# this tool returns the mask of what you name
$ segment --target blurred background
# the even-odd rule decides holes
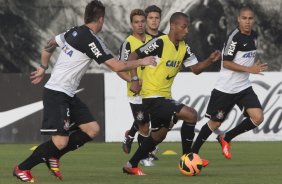
[[[163,11],[160,29],[167,34],[169,27],[168,20],[173,12],[179,11],[184,12],[191,16],[191,23],[190,32],[187,39],[199,60],[206,58],[213,50],[222,49],[224,40],[227,34],[231,29],[235,28],[237,24],[236,20],[238,7],[244,4],[250,5],[254,8],[256,16],[256,24],[255,29],[259,35],[259,56],[263,62],[268,62],[270,71],[282,71],[282,13],[282,0],[270,0],[266,1],[256,0],[176,0],[145,0],[141,1],[135,0],[102,0],[106,8],[106,18],[104,27],[100,35],[114,54],[118,54],[118,49],[123,41],[130,33],[130,24],[129,15],[131,10],[135,8],[139,8],[143,9],[150,5],[154,4],[160,7]],[[74,26],[83,24],[83,19],[84,9],[89,0],[46,0],[42,1],[34,0],[0,0],[0,73],[28,73],[36,68],[40,60],[40,52],[46,42],[52,37]],[[100,66],[93,62],[87,73],[100,73],[109,71],[104,65]],[[209,68],[209,71],[218,71],[220,63]],[[52,60],[51,69],[54,64],[56,56]]]

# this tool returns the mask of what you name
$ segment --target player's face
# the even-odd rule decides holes
[[[149,14],[148,12],[147,18],[146,20],[147,24],[146,26],[151,30],[158,30],[160,23],[161,20],[160,15],[158,12],[150,12]]]
[[[183,41],[187,35],[188,34],[188,30],[189,22],[188,18],[184,17],[181,17],[176,21],[174,29],[175,33],[175,38],[179,41]]]
[[[131,25],[132,27],[133,34],[134,33],[139,34],[143,34],[145,33],[145,29],[146,23],[145,16],[138,15],[134,15],[136,16],[133,16]]]
[[[246,34],[250,34],[251,32],[251,30],[254,24],[254,14],[253,12],[249,10],[244,10],[246,11],[241,11],[239,16],[238,17],[239,28],[242,33]]]

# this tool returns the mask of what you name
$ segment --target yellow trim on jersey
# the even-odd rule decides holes
[[[130,44],[130,53],[134,52],[137,49],[152,39],[153,38],[149,35],[145,34],[145,42],[140,41],[140,40],[135,37],[131,35],[127,37],[126,41]],[[127,95],[130,96],[134,96],[134,93],[130,91],[130,82],[127,82]],[[140,80],[142,80],[141,73],[142,75],[142,72],[141,67],[138,67],[137,70],[137,74]],[[131,73],[129,72],[128,72],[129,74]]]
[[[179,71],[181,67],[184,57],[187,51],[187,49],[184,41],[179,42],[178,49],[176,49],[175,45],[172,43],[167,35],[164,35],[158,38],[163,40],[163,48],[161,54],[160,61],[156,67],[146,66],[142,73],[142,89],[140,95],[144,98],[159,96],[169,98],[171,98],[171,87],[173,83],[175,77]]]

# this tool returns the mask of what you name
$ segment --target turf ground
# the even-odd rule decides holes
[[[73,184],[151,184],[179,184],[183,183],[200,184],[282,184],[282,142],[234,142],[232,146],[232,160],[226,160],[222,155],[218,143],[212,142],[206,143],[201,151],[202,157],[210,160],[210,165],[206,168],[202,169],[200,175],[192,177],[183,176],[178,170],[177,165],[181,150],[180,143],[161,143],[158,155],[160,160],[156,162],[157,166],[151,167],[142,167],[144,172],[148,175],[139,177],[126,175],[122,173],[122,165],[129,159],[130,155],[126,155],[122,152],[120,143],[91,143],[74,152],[70,152],[61,159],[61,167],[64,178],[63,182],[59,181],[51,176],[44,164],[40,164],[33,169],[33,175],[35,176],[37,183],[46,184],[56,183]],[[1,144],[0,153],[0,184],[12,184],[21,182],[12,176],[12,170],[14,166],[28,156],[32,152],[28,149],[35,145],[29,144]],[[161,155],[166,150],[173,150],[177,152],[177,155]],[[136,144],[133,148],[135,151]]]

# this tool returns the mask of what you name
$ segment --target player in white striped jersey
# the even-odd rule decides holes
[[[42,52],[41,61],[41,65],[36,71],[31,73],[31,79],[33,84],[37,84],[41,82],[44,76],[45,71],[48,67],[49,60],[56,47],[60,47],[61,51],[53,70],[49,80],[45,86],[43,95],[44,115],[41,131],[41,133],[51,135],[51,139],[48,141],[39,145],[27,159],[14,168],[13,175],[22,181],[29,182],[35,182],[30,170],[41,162],[45,162],[50,170],[57,178],[62,179],[59,166],[59,158],[68,152],[75,150],[91,140],[98,134],[100,129],[98,124],[88,108],[75,94],[77,88],[90,63],[94,61],[100,64],[105,64],[114,71],[126,71],[140,66],[149,65],[156,65],[154,57],[149,57],[143,60],[137,60],[129,63],[121,62],[113,56],[102,41],[98,38],[96,34],[101,31],[104,22],[105,8],[103,4],[97,0],[93,0],[86,6],[84,20],[85,24],[81,26],[77,26],[61,34],[50,40]]]
[[[222,153],[227,159],[231,159],[230,145],[230,141],[235,137],[243,133],[253,129],[260,125],[263,121],[264,116],[262,108],[257,96],[253,90],[249,78],[249,74],[259,74],[262,72],[267,70],[267,63],[260,63],[259,59],[256,62],[257,38],[257,34],[252,29],[254,22],[254,11],[249,6],[245,6],[240,9],[237,20],[239,26],[230,33],[227,38],[223,50],[222,66],[214,90],[212,91],[206,114],[206,116],[210,119],[208,123],[203,126],[192,148],[193,152],[198,153],[202,145],[212,132],[217,129],[226,118],[231,109],[236,105],[241,109],[245,117],[241,124],[238,125],[234,128],[226,132],[224,136],[220,134],[217,138],[222,148]]]

